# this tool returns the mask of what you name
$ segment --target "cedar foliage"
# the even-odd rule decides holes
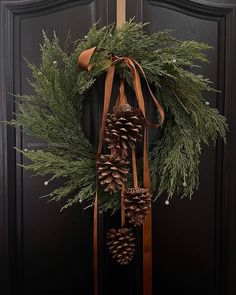
[[[47,142],[48,146],[47,150],[39,150],[19,151],[32,162],[24,168],[32,171],[38,175],[51,175],[50,181],[59,178],[65,178],[64,184],[51,192],[48,196],[51,200],[64,202],[62,209],[86,200],[88,204],[92,204],[95,195],[96,185],[96,150],[84,135],[81,123],[83,111],[83,103],[86,98],[86,91],[92,87],[97,78],[106,72],[110,64],[108,56],[111,52],[119,56],[129,56],[136,60],[142,65],[148,80],[156,89],[156,93],[166,113],[165,121],[162,127],[163,131],[163,136],[153,144],[154,148],[150,152],[150,165],[152,188],[158,195],[165,193],[171,198],[175,193],[189,198],[198,187],[199,183],[198,169],[202,143],[208,143],[211,138],[215,142],[218,135],[224,139],[227,128],[226,120],[217,110],[206,105],[203,95],[206,91],[214,91],[210,86],[210,81],[201,75],[192,73],[192,68],[199,67],[198,62],[208,62],[204,50],[210,48],[207,44],[194,41],[181,41],[174,38],[169,30],[148,35],[143,29],[144,24],[129,21],[119,28],[109,26],[98,29],[96,25],[92,26],[85,38],[77,41],[71,52],[66,48],[62,48],[56,35],[50,41],[44,33],[44,42],[41,46],[42,61],[39,67],[28,62],[33,77],[32,86],[36,95],[19,95],[20,102],[16,119],[9,123],[16,127],[22,127],[25,132]],[[105,49],[101,51],[96,51],[92,59],[93,66],[91,72],[84,72],[77,66],[77,58],[82,51],[94,46]],[[115,209],[120,207],[120,198],[117,194],[108,195],[103,192],[100,198],[100,210]],[[132,79],[128,68],[123,65],[116,65],[116,71],[122,70],[128,84],[132,85]]]

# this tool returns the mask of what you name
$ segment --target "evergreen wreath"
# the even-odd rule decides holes
[[[215,91],[211,87],[208,79],[199,74],[194,74],[191,69],[198,67],[197,62],[207,62],[207,58],[203,51],[210,48],[207,44],[194,41],[181,41],[174,38],[171,31],[167,30],[148,35],[143,29],[144,24],[129,21],[119,28],[112,26],[105,27],[98,29],[96,25],[92,26],[87,35],[75,43],[72,51],[61,47],[56,35],[51,42],[44,33],[44,42],[41,47],[42,61],[39,67],[28,63],[33,75],[34,81],[30,82],[35,91],[35,95],[19,95],[20,102],[16,118],[9,123],[16,127],[22,127],[23,131],[46,142],[49,147],[45,150],[19,150],[26,158],[30,159],[31,163],[23,167],[41,176],[46,175],[51,175],[49,182],[59,178],[64,178],[64,183],[47,195],[52,201],[60,201],[64,209],[84,200],[88,206],[93,204],[96,191],[96,149],[85,136],[82,125],[84,106],[87,91],[93,87],[96,80],[108,70],[109,66],[108,53],[113,53],[118,56],[128,56],[140,63],[146,75],[148,82],[155,88],[156,94],[165,112],[165,120],[162,126],[162,137],[152,143],[149,154],[152,191],[158,196],[164,193],[170,198],[175,194],[182,196],[190,197],[199,186],[199,159],[202,143],[208,144],[210,138],[215,143],[218,135],[225,140],[227,125],[225,117],[219,114],[218,110],[209,106],[205,101],[203,95],[205,91]],[[117,210],[120,206],[120,196],[116,193],[110,194],[101,190],[99,201],[99,208],[103,211],[108,209]],[[77,60],[82,51],[95,46],[101,49],[96,51],[92,58],[93,68],[88,72],[83,71],[78,67]],[[124,64],[116,64],[116,72],[119,73],[121,66],[125,81],[132,87],[130,71]]]

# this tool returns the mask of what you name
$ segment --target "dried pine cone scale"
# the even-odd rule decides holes
[[[108,231],[106,236],[107,240],[107,245],[109,249],[110,254],[111,254],[113,259],[117,259],[115,260],[121,265],[126,265],[133,259],[135,251],[135,238],[133,233],[131,229],[127,228],[122,228],[118,229],[111,229]]]
[[[121,190],[123,185],[127,180],[128,169],[127,166],[129,162],[119,156],[115,155],[101,155],[98,160],[97,163],[97,168],[98,178],[100,182],[101,185],[104,186],[104,191],[111,193],[115,193]]]
[[[125,193],[123,197],[124,199],[124,203],[126,215],[129,219],[129,222],[135,225],[136,226],[143,224],[145,217],[149,214],[151,206],[151,195],[148,190],[149,189],[141,188],[136,189],[132,188],[128,188]]]
[[[119,152],[121,152],[123,156],[127,156],[128,152],[128,148],[134,148],[137,142],[142,139],[142,132],[143,126],[145,121],[142,113],[140,109],[133,110],[129,104],[123,104],[118,107],[114,109],[114,114],[108,114],[106,122],[105,133],[105,140],[110,146],[110,148],[115,149]]]

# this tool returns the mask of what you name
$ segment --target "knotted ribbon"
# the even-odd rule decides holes
[[[147,125],[156,128],[160,126],[164,120],[164,112],[160,104],[154,95],[150,87],[143,69],[141,65],[131,57],[121,57],[113,55],[109,55],[110,65],[107,72],[105,83],[104,100],[103,111],[99,136],[99,141],[97,153],[97,159],[101,155],[104,138],[105,124],[110,104],[113,83],[115,71],[115,65],[118,63],[123,63],[129,68],[133,79],[133,87],[138,105],[146,121],[144,132],[143,159],[143,187],[150,190],[151,185],[149,169],[147,135]],[[151,211],[146,218],[143,227],[143,295],[152,295],[152,216]],[[98,277],[98,244],[97,240],[98,236],[98,180],[94,205],[94,223],[93,246],[93,260],[94,282],[94,295],[98,295],[99,290]],[[147,85],[150,95],[156,106],[160,116],[160,122],[158,123],[149,122],[146,116],[145,105],[139,72],[141,73]],[[84,70],[89,72],[92,68],[92,64],[90,64],[91,59],[97,47],[93,47],[81,53],[78,59],[78,65]],[[124,92],[124,82],[122,76],[121,78],[119,95],[117,104],[127,101]],[[137,175],[136,167],[135,151],[132,150],[133,173]],[[122,207],[122,227],[125,222],[123,204]],[[137,179],[133,185],[137,186]]]

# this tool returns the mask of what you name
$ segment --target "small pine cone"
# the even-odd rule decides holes
[[[117,192],[121,190],[123,185],[127,180],[126,175],[128,174],[128,170],[127,166],[129,162],[125,160],[118,155],[101,155],[98,160],[97,163],[97,167],[98,179],[99,179],[102,186],[104,186],[104,190],[105,192],[109,192],[111,194]]]
[[[126,215],[129,219],[129,222],[135,225],[136,226],[142,225],[145,219],[145,218],[150,211],[151,205],[151,195],[148,191],[148,189],[143,188],[139,188],[136,190],[133,188],[128,188],[125,193],[123,197],[124,199],[124,203]]]
[[[121,265],[126,265],[133,259],[135,251],[135,238],[133,232],[128,228],[121,228],[119,229],[111,229],[108,231],[106,236],[107,240],[107,246],[109,247],[109,251],[112,256],[112,258],[117,260],[117,262]]]
[[[129,104],[123,104],[118,107],[114,109],[114,114],[108,114],[106,122],[105,133],[105,141],[109,144],[110,148],[114,149],[125,157],[127,156],[129,147],[134,148],[136,143],[142,139],[142,132],[143,126],[145,121],[142,113],[140,109],[133,110]]]

